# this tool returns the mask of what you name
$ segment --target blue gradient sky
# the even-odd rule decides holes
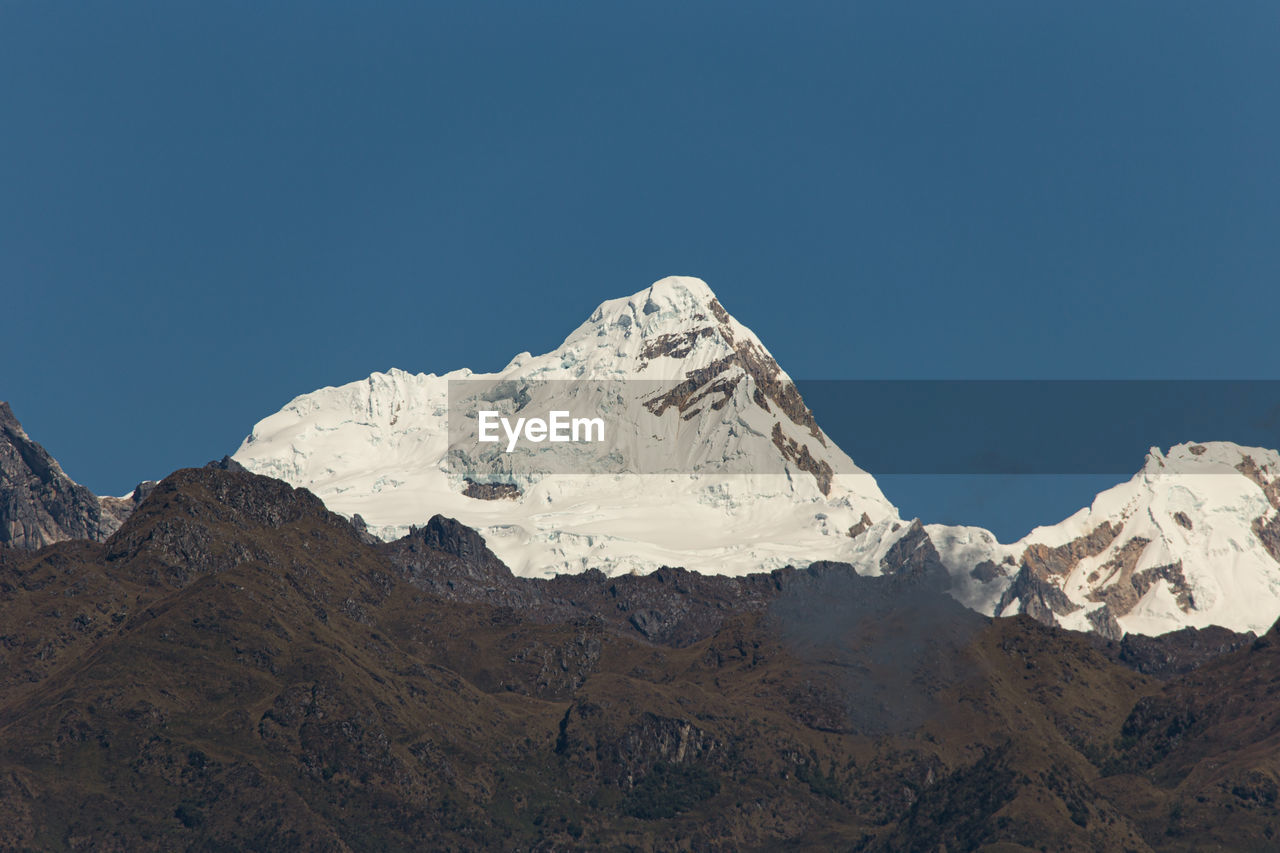
[[[702,276],[794,376],[812,378],[1276,378],[1280,308],[1280,7],[1273,3],[798,2],[494,3],[66,3],[11,0],[0,5],[0,395],[72,476],[102,494],[234,451],[253,423],[298,394],[395,366],[414,371],[498,368],[518,351],[552,348],[598,304],[672,273]],[[1020,536],[1030,519],[1054,522],[1085,500],[1095,484],[944,495],[915,485],[885,488],[908,516],[980,523]]]

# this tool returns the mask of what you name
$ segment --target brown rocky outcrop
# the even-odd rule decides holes
[[[1251,456],[1246,456],[1236,468],[1260,487],[1274,510],[1269,519],[1266,515],[1260,516],[1252,521],[1251,528],[1266,550],[1276,561],[1280,563],[1280,475],[1268,477]]]
[[[802,427],[822,448],[827,446],[826,440],[796,387],[785,375],[775,360],[754,340],[737,340],[732,328],[730,317],[717,300],[712,299],[707,306],[717,323],[679,333],[666,333],[647,342],[641,352],[641,365],[662,357],[681,358],[687,356],[702,338],[719,336],[733,351],[703,367],[689,371],[677,385],[647,401],[644,406],[657,416],[671,408],[675,408],[686,419],[693,417],[706,405],[717,411],[726,404],[744,375],[750,378],[752,401],[765,412],[779,411],[793,423]],[[789,438],[781,438],[780,424],[775,424],[773,442],[787,459],[814,476],[824,494],[829,493],[832,473],[829,463],[817,461],[807,445]]]
[[[1112,543],[1121,530],[1121,526],[1109,521],[1105,521],[1090,532],[1062,545],[1052,547],[1041,544],[1033,544],[1028,546],[1022,557],[1022,563],[1029,566],[1035,571],[1045,575],[1055,575],[1064,576],[1070,573],[1082,559],[1100,554]]]
[[[468,497],[483,500],[516,500],[523,494],[517,485],[508,483],[480,483],[467,478],[462,494]]]
[[[847,532],[848,537],[855,539],[861,535],[872,526],[872,521],[868,514],[864,511],[858,522],[851,526]]]
[[[824,460],[817,459],[812,456],[807,445],[798,442],[783,433],[780,423],[774,422],[771,439],[785,459],[793,462],[801,470],[813,475],[821,492],[825,495],[830,493],[833,471],[830,464]]]
[[[1033,566],[1024,562],[996,605],[994,612],[998,615],[1026,614],[1042,624],[1053,626],[1059,624],[1055,615],[1066,615],[1079,610],[1080,606],[1071,601],[1064,592]],[[1010,605],[1017,606],[1010,610]]]

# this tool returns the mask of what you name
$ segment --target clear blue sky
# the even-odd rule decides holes
[[[516,352],[552,349],[596,304],[673,273],[702,276],[797,378],[1279,378],[1280,252],[1280,6],[1272,2],[768,2],[147,3],[5,0],[0,18],[0,395],[72,476],[102,494],[234,451],[253,423],[300,393],[385,370],[495,369]],[[1029,511],[1053,522],[1081,502],[1072,492],[1036,487],[1044,501],[947,498],[886,488],[907,514],[1017,528]]]

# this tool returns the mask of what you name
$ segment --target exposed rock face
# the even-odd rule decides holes
[[[370,533],[369,533],[367,524],[360,514],[356,513],[351,517],[350,521],[357,534],[365,544],[378,544],[382,541]]]
[[[1052,549],[1038,544],[1027,548],[1019,571],[994,610],[999,615],[1026,613],[1044,624],[1059,625],[1057,618],[1080,610],[1081,605],[1072,601],[1056,581],[1068,575],[1082,559],[1102,553],[1116,538],[1119,528],[1106,523],[1085,536]],[[1165,580],[1184,613],[1193,608],[1196,601],[1179,562],[1136,571],[1136,567],[1150,540],[1135,536],[1116,549],[1110,559],[1089,574],[1088,582],[1095,587],[1085,595],[1088,600],[1103,603],[1103,607],[1089,612],[1086,617],[1096,633],[1107,639],[1119,640],[1124,634],[1116,618],[1128,614],[1157,581]],[[981,581],[993,578],[995,566],[988,561],[973,570]]]
[[[867,513],[863,512],[862,516],[858,522],[850,527],[847,533],[850,538],[855,539],[871,527],[872,521]]]
[[[1067,575],[1081,559],[1102,553],[1120,533],[1121,527],[1108,521],[1100,525],[1089,533],[1060,546],[1050,547],[1040,544],[1029,545],[1022,559],[1024,563],[1043,575]]]
[[[980,562],[970,571],[970,576],[983,583],[986,583],[1005,574],[1001,567],[993,561],[988,559]]]
[[[828,446],[825,438],[794,384],[786,376],[776,361],[754,340],[739,340],[733,330],[730,316],[715,298],[706,304],[718,324],[675,334],[665,334],[647,344],[641,353],[641,367],[652,360],[664,357],[680,358],[688,354],[702,337],[719,337],[733,352],[689,373],[684,380],[669,391],[646,403],[646,407],[658,416],[670,407],[676,407],[686,420],[697,414],[705,401],[715,411],[725,406],[744,374],[753,382],[752,401],[767,413],[775,406],[793,423],[805,429],[810,437],[823,447]],[[817,458],[807,445],[783,435],[780,424],[775,423],[771,438],[774,444],[786,459],[814,476],[823,494],[830,494],[832,471],[830,464]]]
[[[753,401],[767,412],[771,401],[794,423],[805,428],[824,448],[826,441],[795,386],[785,375],[775,360],[754,341],[736,339],[730,316],[716,299],[712,298],[707,305],[717,324],[700,327],[678,333],[664,334],[647,343],[640,353],[640,366],[663,357],[681,358],[689,354],[700,339],[718,337],[733,350],[730,354],[688,373],[686,379],[668,392],[646,403],[649,409],[658,415],[673,405],[684,415],[690,415],[693,406],[714,394],[719,395],[711,405],[713,409],[721,409],[744,374],[754,381]],[[735,375],[722,376],[735,368],[741,371]]]
[[[1268,477],[1266,472],[1256,462],[1252,457],[1246,456],[1238,467],[1241,472],[1262,488],[1274,511],[1270,518],[1264,515],[1252,520],[1252,530],[1269,554],[1280,562],[1280,476]]]
[[[451,518],[435,515],[423,527],[414,529],[409,535],[385,546],[393,562],[407,570],[414,580],[439,592],[456,591],[458,595],[508,604],[516,603],[520,596],[511,597],[515,579],[510,571],[487,547],[483,538],[474,530]]]
[[[795,463],[800,469],[813,475],[821,491],[825,494],[830,493],[833,472],[829,463],[825,461],[815,459],[811,454],[807,445],[801,444],[783,434],[780,423],[775,423],[772,435],[773,442],[785,458]]]
[[[660,416],[670,407],[676,407],[684,420],[689,420],[701,412],[703,404],[709,405],[711,410],[718,411],[728,404],[742,376],[714,378],[724,369],[724,363],[718,362],[707,367],[691,371],[687,378],[669,391],[646,402],[645,407],[654,414]]]
[[[476,531],[452,519],[437,515],[431,518],[425,526],[415,531],[413,535],[419,537],[426,546],[460,558],[488,565],[500,565],[500,563],[488,548],[483,539]]]
[[[1120,641],[1125,635],[1112,612],[1109,605],[1105,604],[1102,607],[1088,613],[1087,617],[1095,632],[1104,639],[1111,641]]]
[[[643,363],[662,357],[682,358],[690,353],[700,338],[714,335],[715,331],[712,327],[708,326],[677,333],[670,333],[661,335],[646,344],[639,355]]]
[[[1017,613],[1023,613],[1046,625],[1058,625],[1055,614],[1064,615],[1077,611],[1080,606],[1072,602],[1062,590],[1051,583],[1041,570],[1029,563],[1024,563],[999,601],[995,609],[995,614],[1008,616]],[[1010,605],[1017,605],[1010,611]]]
[[[7,402],[0,401],[0,545],[32,550],[60,541],[71,539],[103,540],[118,528],[130,509],[118,500],[106,507],[89,489],[72,481],[63,471],[55,459],[39,444],[28,437]]]
[[[466,485],[462,493],[468,497],[483,500],[516,500],[523,494],[517,485],[508,483],[480,483],[469,479],[465,480]]]
[[[1059,625],[1057,617],[1080,610],[1081,606],[1071,600],[1058,583],[1070,573],[1082,559],[1095,556],[1106,550],[1120,533],[1121,526],[1105,522],[1086,534],[1061,545],[1052,547],[1037,543],[1028,545],[1022,556],[1017,573],[995,607],[996,616],[1023,613],[1046,625]],[[1089,622],[1099,635],[1111,639],[1118,639],[1124,634],[1116,622],[1116,613],[1124,614],[1133,604],[1129,601],[1119,612],[1115,608],[1121,604],[1110,599],[1096,598],[1110,606],[1087,615]],[[970,575],[981,582],[989,582],[1004,573],[993,561],[987,560],[974,567]],[[1142,552],[1139,546],[1133,560]],[[1128,568],[1132,574],[1132,561]]]
[[[943,592],[951,586],[951,578],[923,524],[918,519],[913,521],[907,532],[892,546],[881,561],[881,570],[887,576],[936,592]]]
[[[1237,467],[1239,471],[1262,488],[1273,508],[1280,509],[1280,477],[1269,476],[1265,469],[1259,466],[1254,458],[1246,455]]]
[[[1269,520],[1261,517],[1254,520],[1252,524],[1254,532],[1268,552],[1275,559],[1280,562],[1280,512]]]
[[[1097,601],[1105,601],[1116,611],[1122,614],[1128,612],[1137,601],[1141,594],[1137,589],[1138,583],[1134,582],[1134,570],[1138,561],[1150,540],[1140,537],[1134,537],[1116,550],[1112,558],[1088,576],[1091,583],[1100,583],[1102,587],[1089,593],[1089,599]]]
[[[1211,659],[1250,646],[1258,638],[1252,632],[1241,634],[1216,626],[1201,629],[1187,628],[1155,637],[1133,634],[1127,635],[1119,644],[1118,660],[1143,674],[1166,678],[1189,673]]]

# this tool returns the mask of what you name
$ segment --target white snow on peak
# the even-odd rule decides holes
[[[689,277],[668,277],[633,295],[604,302],[550,354],[536,357],[524,352],[516,356],[500,374],[517,373],[525,379],[573,379],[672,378],[731,354],[735,344],[751,344],[767,356],[768,352],[753,333],[725,312],[709,286],[700,279]],[[645,352],[664,340],[674,344],[681,340],[690,347],[677,358],[645,357]]]
[[[522,352],[498,373],[412,374],[395,369],[355,382],[302,395],[256,425],[233,457],[247,468],[312,490],[334,511],[362,516],[374,534],[392,539],[441,512],[478,529],[496,554],[518,574],[546,576],[595,568],[611,573],[679,565],[705,572],[737,574],[823,560],[864,560],[863,571],[878,572],[878,556],[906,530],[870,475],[862,471],[814,425],[795,420],[776,401],[756,402],[762,379],[772,388],[791,382],[755,335],[726,312],[704,281],[671,276],[631,296],[602,303],[555,351],[537,356]],[[642,379],[675,388],[693,372],[710,366],[713,380],[733,380],[722,407],[701,406],[687,417],[674,407],[657,416],[642,410],[616,424],[635,453],[648,453],[659,439],[674,463],[656,474],[524,474],[507,479],[522,491],[516,500],[484,500],[466,496],[468,466],[482,461],[448,445],[449,380],[579,380],[572,390],[589,396],[600,381]],[[831,471],[829,484],[777,450],[777,441],[806,448],[814,463]],[[564,384],[532,384],[538,398],[521,410],[540,412],[561,404]],[[865,516],[874,526],[856,541],[848,534]]]

